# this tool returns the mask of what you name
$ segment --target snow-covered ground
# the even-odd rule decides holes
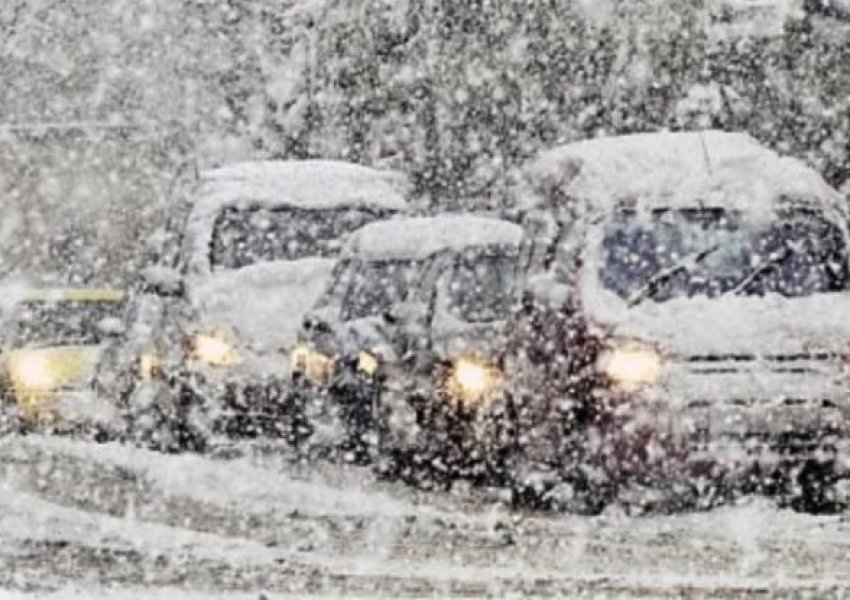
[[[301,464],[285,452],[254,446],[241,448],[225,457],[168,456],[125,447],[29,436],[0,440],[0,600],[22,597],[124,599],[196,598],[389,597],[585,596],[590,597],[731,597],[780,594],[820,597],[850,592],[846,559],[850,552],[850,522],[843,516],[816,517],[780,510],[761,498],[705,513],[630,517],[614,509],[597,518],[515,512],[494,500],[468,492],[424,493],[376,480],[362,468]]]

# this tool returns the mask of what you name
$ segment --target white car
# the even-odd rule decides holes
[[[8,426],[25,430],[36,428],[51,431],[75,431],[83,429],[103,432],[118,425],[116,419],[118,415],[115,404],[93,394],[92,385],[98,360],[113,337],[121,333],[125,294],[122,290],[94,288],[61,288],[57,289],[30,289],[22,294],[6,316],[0,334],[0,405],[0,422]]]
[[[103,367],[103,389],[121,389],[137,431],[146,437],[161,435],[160,446],[202,445],[212,430],[241,435],[254,435],[278,427],[278,411],[285,395],[281,385],[289,380],[288,354],[305,311],[315,303],[326,284],[346,235],[367,223],[407,211],[407,181],[401,174],[335,161],[276,161],[236,164],[204,172],[196,185],[190,187],[165,241],[172,249],[160,265],[146,271],[146,291],[134,298],[122,352],[125,368]],[[181,430],[188,427],[194,431],[192,443]]]
[[[713,483],[741,478],[767,488],[801,485],[811,501],[824,500],[832,483],[847,473],[844,457],[850,440],[850,379],[848,373],[850,282],[847,202],[802,161],[777,155],[745,134],[708,131],[635,135],[578,142],[543,153],[529,168],[526,208],[543,220],[554,217],[558,229],[552,243],[553,262],[537,296],[553,308],[536,319],[548,323],[520,345],[543,353],[519,366],[529,401],[522,406],[536,425],[525,430],[529,451],[540,462],[557,455],[554,430],[564,431],[563,403],[579,407],[592,447],[584,452],[613,478],[671,479],[677,473]],[[590,369],[564,376],[565,366],[577,361]],[[581,379],[592,382],[593,394],[574,394]],[[562,342],[579,330],[582,343]]]

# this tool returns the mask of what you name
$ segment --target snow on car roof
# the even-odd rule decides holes
[[[401,211],[406,209],[407,180],[403,174],[340,161],[320,160],[299,161],[262,161],[237,163],[202,172],[200,190],[195,209],[205,213],[216,212],[226,206],[237,205],[279,207],[284,206],[317,210],[344,207],[357,207]]]
[[[533,192],[522,200],[528,208],[553,208],[559,197],[579,202],[579,210],[587,212],[607,212],[623,207],[642,209],[705,206],[717,206],[764,213],[784,207],[805,205],[845,210],[839,194],[829,186],[817,172],[799,160],[781,156],[760,144],[748,134],[709,130],[700,132],[652,133],[593,139],[569,144],[542,153],[525,173]]]
[[[404,258],[411,259],[424,258],[445,250],[459,251],[474,246],[501,245],[519,245],[524,232],[520,226],[500,219],[464,214],[429,217],[418,217],[384,220],[367,225],[353,233],[343,251],[343,256],[349,257],[355,255],[371,260],[394,258]]]

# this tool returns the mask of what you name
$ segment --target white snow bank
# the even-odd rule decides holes
[[[7,486],[0,487],[0,530],[4,542],[0,547],[0,554],[16,553],[16,544],[30,540],[73,542],[84,546],[119,549],[143,549],[153,554],[166,553],[175,557],[188,554],[240,564],[249,564],[275,560],[281,553],[272,551],[261,543],[237,538],[226,538],[221,536],[140,521],[130,518],[119,518],[58,505],[31,494],[12,489]]]
[[[215,328],[224,327],[236,333],[240,339],[247,340],[261,350],[272,351],[288,347],[295,342],[303,315],[315,304],[328,282],[335,260],[320,258],[310,258],[294,261],[280,261],[257,264],[235,270],[222,271],[190,281],[191,301],[200,308],[210,322],[203,324]]]
[[[562,146],[543,153],[527,169],[527,181],[535,192],[520,199],[525,206],[548,208],[558,197],[581,203],[580,210],[592,212],[607,212],[619,206],[633,206],[638,210],[703,204],[764,214],[783,206],[827,203],[844,215],[843,201],[815,170],[796,159],[781,156],[761,145],[748,134],[708,130],[699,132],[638,134],[587,140]]]
[[[445,495],[433,495],[425,506],[411,502],[402,488],[380,492],[361,479],[339,482],[295,479],[292,474],[259,467],[244,459],[221,461],[198,456],[166,456],[131,448],[29,436],[0,440],[0,449],[10,464],[0,494],[0,539],[0,552],[7,556],[27,550],[18,543],[25,534],[30,539],[60,540],[109,549],[129,547],[189,559],[208,557],[241,565],[278,568],[277,558],[343,577],[378,576],[392,584],[421,577],[436,585],[457,582],[488,584],[492,595],[500,595],[504,581],[559,581],[590,592],[598,588],[602,597],[616,597],[633,590],[641,597],[692,595],[719,589],[732,598],[751,590],[825,590],[849,584],[845,561],[850,547],[850,528],[841,516],[814,517],[777,509],[772,502],[748,498],[735,505],[709,512],[634,518],[612,510],[597,518],[498,511],[480,502],[461,509]],[[344,531],[337,546],[326,539],[316,551],[298,550],[281,545],[269,549],[260,543],[154,525],[134,517],[114,518],[44,502],[13,488],[17,478],[62,464],[62,459],[81,460],[96,474],[99,466],[120,468],[134,479],[142,476],[148,490],[159,497],[185,497],[261,518],[298,511],[292,518],[350,516],[370,529],[366,544],[349,546]],[[110,591],[110,598],[168,598],[165,588],[149,591],[132,589]],[[102,598],[94,580],[81,576],[80,597]],[[441,518],[429,520],[399,518],[426,515]],[[177,597],[195,598],[190,591],[179,590]],[[504,543],[503,531],[510,532],[513,543]]]
[[[397,219],[372,223],[352,234],[343,252],[343,256],[357,256],[372,260],[393,258],[414,259],[424,258],[445,250],[458,251],[475,246],[498,245],[518,246],[523,236],[522,228],[512,223],[492,218],[469,215],[451,215],[446,216]]]
[[[156,588],[130,587],[123,589],[112,587],[94,588],[71,587],[51,592],[16,592],[0,590],[0,600],[258,600],[263,597],[269,600],[303,600],[304,598],[338,600],[339,593],[310,592],[308,596],[303,593],[296,594],[263,592],[261,597],[259,592],[226,592],[194,591],[173,587]],[[375,596],[354,596],[346,594],[347,600],[356,600],[370,598]]]
[[[399,172],[379,170],[340,161],[308,160],[304,161],[262,161],[238,163],[203,172],[196,212],[218,212],[223,206],[244,204],[267,206],[289,206],[316,210],[348,207],[371,208],[402,212],[407,206],[406,199],[409,189],[406,177]]]
[[[248,459],[214,460],[202,455],[166,455],[116,443],[98,445],[61,438],[10,436],[0,441],[0,452],[23,460],[42,455],[79,459],[91,464],[126,469],[151,483],[158,493],[166,497],[182,497],[217,506],[230,506],[249,513],[285,512],[296,510],[305,515],[354,515],[401,516],[417,513],[421,515],[445,516],[442,510],[418,507],[378,490],[368,489],[354,482],[344,488],[334,487],[321,480],[319,472],[315,478],[295,479],[283,472],[259,467]]]

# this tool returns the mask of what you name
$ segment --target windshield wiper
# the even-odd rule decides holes
[[[705,249],[688,254],[672,265],[655,273],[640,289],[636,291],[628,301],[628,306],[633,307],[638,304],[647,297],[652,297],[656,292],[660,285],[668,280],[679,272],[684,271],[688,272],[712,253],[719,249],[719,245],[716,244]]]
[[[772,254],[763,262],[751,269],[732,289],[721,295],[731,294],[734,295],[739,295],[756,279],[763,273],[770,268],[779,266],[786,260],[801,250],[801,247],[796,247],[793,243],[789,242],[779,252]]]

